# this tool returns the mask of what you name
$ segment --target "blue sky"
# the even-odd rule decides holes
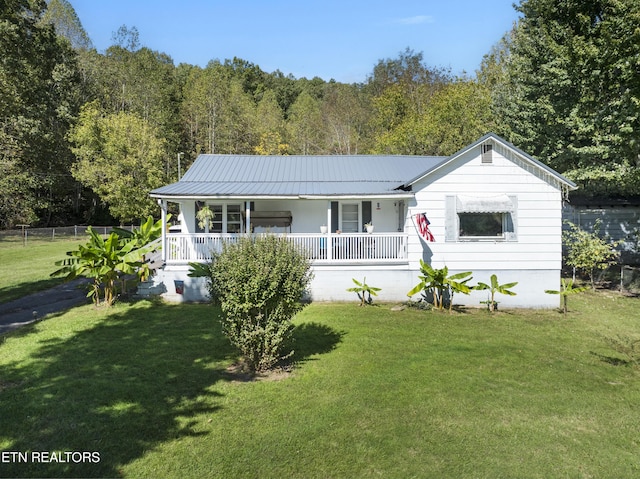
[[[408,47],[423,54],[427,65],[450,68],[456,75],[465,72],[472,74],[477,70],[483,57],[519,17],[512,5],[514,0],[191,0],[70,0],[95,47],[102,53],[112,42],[112,35],[122,25],[138,28],[141,45],[169,54],[176,65],[183,62],[203,66],[213,59],[230,59],[235,56],[256,64],[267,73],[278,70],[296,77],[332,79],[342,82],[364,82],[379,59],[394,58]]]

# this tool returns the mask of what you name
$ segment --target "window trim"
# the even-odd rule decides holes
[[[503,195],[509,198],[510,207],[505,204],[499,207],[502,211],[459,211],[459,205],[464,203],[458,200],[458,195],[445,195],[445,242],[518,242],[518,197],[515,195]],[[501,213],[503,220],[503,236],[460,236],[460,222],[459,213]]]
[[[203,231],[199,231],[198,222],[195,216],[199,208],[196,205],[196,210],[194,214],[195,226],[196,233],[217,234],[242,234],[245,229],[245,223],[243,220],[243,215],[244,211],[242,203],[228,202],[209,202],[203,201],[195,203],[202,203],[202,206],[208,206],[213,211],[215,207],[221,207],[222,220],[221,231],[219,232],[214,232],[210,231],[208,223]],[[229,217],[229,206],[235,206],[239,207],[239,211],[232,211],[231,214],[239,214],[239,220],[240,232],[228,233]],[[233,223],[238,224],[238,222],[234,222]]]

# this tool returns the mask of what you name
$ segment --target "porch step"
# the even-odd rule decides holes
[[[139,283],[136,295],[141,298],[148,298],[152,297],[159,296],[166,292],[166,288],[163,282],[155,282],[157,281],[153,280],[144,281]]]

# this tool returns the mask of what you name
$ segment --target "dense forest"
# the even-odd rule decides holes
[[[347,84],[262,71],[259,66],[242,59],[212,59],[206,67],[175,63],[169,56],[141,44],[136,28],[124,26],[113,34],[112,45],[104,52],[97,52],[68,0],[0,0],[0,228],[9,228],[21,223],[36,226],[120,221],[125,223],[158,212],[147,191],[178,179],[179,164],[183,172],[200,153],[267,154],[404,154],[449,155],[491,130],[576,181],[587,195],[632,196],[640,193],[640,3],[634,0],[522,0],[516,7],[522,18],[485,57],[475,76],[454,76],[449,70],[426,64],[422,54],[408,48],[395,58],[379,60],[363,84]]]

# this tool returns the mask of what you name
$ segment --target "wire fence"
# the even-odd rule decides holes
[[[24,226],[17,229],[0,230],[0,240],[9,239],[21,239],[25,244],[31,239],[46,240],[69,239],[75,239],[77,238],[84,239],[88,226],[86,225],[76,225],[72,226],[43,228],[32,228]],[[92,228],[100,234],[108,235],[115,226],[96,226],[92,225]],[[128,226],[118,226],[132,231],[136,226],[133,225]]]
[[[640,293],[640,267],[635,267],[624,265],[621,269],[621,273],[620,277],[621,281],[620,285],[622,290],[635,293]]]
[[[594,273],[594,281],[596,287],[615,290],[636,295],[640,293],[640,266],[637,262],[631,265],[619,263],[602,270],[596,270]],[[586,283],[590,280],[586,273],[579,274],[570,268],[565,268],[563,275],[567,277],[577,277]]]

